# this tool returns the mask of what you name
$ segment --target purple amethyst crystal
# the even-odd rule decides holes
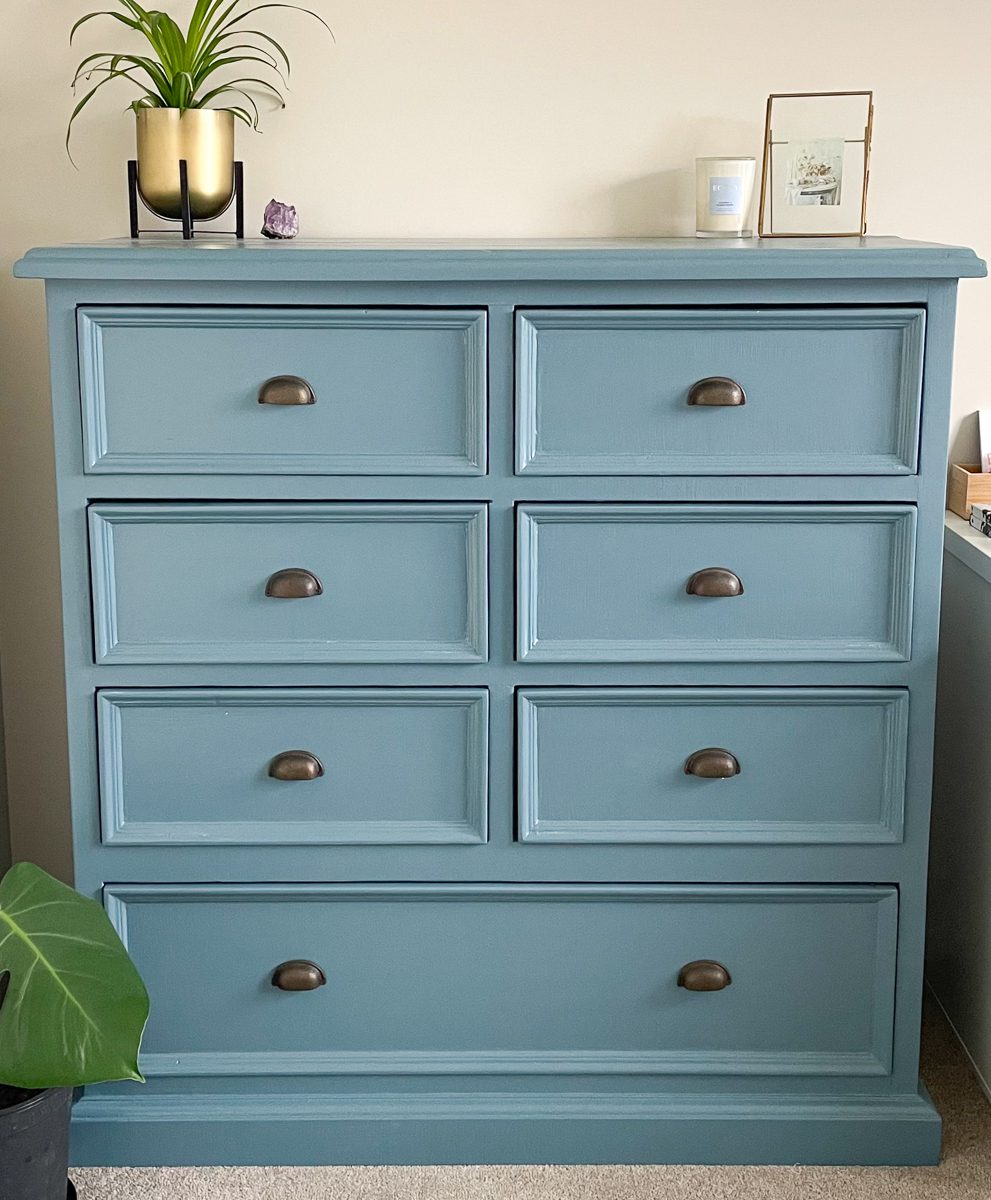
[[[266,237],[274,239],[288,239],[295,238],[299,232],[299,223],[295,207],[278,201],[273,198],[265,207],[261,233]]]

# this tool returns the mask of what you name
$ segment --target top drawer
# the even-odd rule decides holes
[[[86,470],[90,472],[169,473],[476,475],[485,473],[486,316],[482,311],[430,309],[175,307],[84,307],[77,314]],[[307,403],[262,403],[260,389],[273,377],[298,376],[311,390],[298,393]],[[280,399],[270,387],[267,401]]]
[[[924,337],[924,310],[906,308],[824,308],[698,309],[572,309],[520,311],[517,315],[517,472],[549,475],[645,475],[906,474],[916,471]],[[708,389],[707,403],[691,403],[694,384],[720,376],[742,387],[745,404],[727,404],[734,394],[725,384]]]

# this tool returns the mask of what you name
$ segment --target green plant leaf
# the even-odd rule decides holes
[[[290,3],[275,2],[275,0],[251,7],[232,18],[228,26],[245,19],[252,14],[263,10],[276,8],[301,12],[314,18],[325,28],[336,43],[336,39],[331,28],[323,18],[311,10],[302,6]]]
[[[231,112],[236,119],[240,120],[250,128],[254,130],[257,128],[250,114],[244,108],[234,105],[226,105],[225,110]]]
[[[139,975],[101,906],[61,883],[31,863],[17,863],[0,882],[0,973],[10,978],[0,1009],[0,1081],[15,1087],[36,1088],[78,1085],[116,1079],[142,1080],[136,1059],[149,1010],[148,996]]]
[[[218,51],[202,51],[198,57],[197,62],[196,73],[202,77],[206,77],[210,73],[217,69],[218,60],[223,56],[233,55],[239,50],[250,51],[250,56],[281,74],[281,70],[276,56],[262,47],[257,46],[252,43],[245,42],[233,44],[224,48],[222,52]]]
[[[201,44],[209,43],[224,25],[234,12],[246,0],[230,0],[230,4],[225,0],[221,0],[211,7],[209,14],[197,36]],[[220,11],[223,4],[227,4],[227,7]]]
[[[262,94],[266,94],[275,99],[281,108],[285,108],[285,102],[284,98],[277,88],[265,80],[255,77],[240,77],[226,82],[201,98],[203,104],[219,97],[228,92],[238,92],[248,100],[255,108],[257,113],[257,107],[249,92],[238,85],[251,84],[259,89],[263,89]]]
[[[70,31],[69,42],[71,44],[76,32],[82,25],[95,18],[103,16],[111,18],[123,24],[132,29],[140,29],[140,23],[121,14],[110,11],[95,11],[85,15],[74,23]]]
[[[228,32],[220,34],[209,47],[211,51],[220,43],[232,37],[247,36],[261,39],[272,45],[278,53],[284,63],[286,78],[291,75],[291,65],[286,51],[276,39],[259,30],[232,30]],[[225,47],[224,52],[228,53],[231,47]]]
[[[252,129],[257,131],[259,127],[260,115],[257,103],[250,93],[236,86],[237,80],[217,88],[204,99],[209,100],[227,94],[240,96],[251,109],[252,115],[248,121]],[[227,104],[226,107],[237,114],[234,106]]]
[[[208,69],[201,72],[197,78],[197,84],[201,82],[219,69],[226,66],[237,66],[244,63],[255,62],[267,67],[277,75],[283,87],[288,88],[288,82],[278,69],[265,59],[256,54],[226,56],[210,62]],[[262,80],[262,84],[267,87],[274,86],[266,81]]]

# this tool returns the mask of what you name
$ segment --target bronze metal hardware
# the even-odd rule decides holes
[[[307,598],[322,595],[323,589],[320,580],[310,571],[300,568],[288,568],[276,572],[268,579],[265,589],[265,596],[276,598]]]
[[[266,380],[260,387],[257,398],[259,404],[278,406],[300,406],[316,404],[316,396],[310,384],[303,378],[291,375],[281,375]]]
[[[707,377],[696,382],[688,391],[687,402],[689,406],[734,407],[744,405],[746,401],[745,391],[740,384],[728,377]]]
[[[709,747],[697,751],[690,755],[684,766],[685,774],[707,779],[719,779],[730,778],[740,773],[740,765],[738,760],[730,751],[717,747]]]
[[[703,597],[730,597],[743,595],[744,587],[739,577],[731,569],[720,567],[710,567],[695,572],[688,581],[686,590],[688,594]]]
[[[271,778],[284,781],[302,781],[315,779],[324,775],[324,768],[318,757],[307,751],[301,750],[289,750],[276,755],[269,764],[268,774]]]
[[[690,991],[705,992],[722,990],[730,985],[732,981],[729,971],[721,964],[712,960],[696,960],[682,966],[678,976],[677,985]]]
[[[275,968],[271,978],[272,985],[281,990],[294,992],[314,990],[325,985],[327,981],[324,971],[316,964],[310,961],[297,959],[284,962]]]

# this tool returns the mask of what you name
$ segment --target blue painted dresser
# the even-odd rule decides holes
[[[141,1057],[148,1084],[90,1087],[75,1109],[76,1163],[756,1162],[927,1163],[937,1160],[941,1127],[917,1074],[944,471],[956,279],[985,273],[970,251],[884,238],[817,242],[245,243],[146,241],[32,250],[16,271],[47,282],[59,492],[76,884],[103,901],[147,980],[154,1005]]]

